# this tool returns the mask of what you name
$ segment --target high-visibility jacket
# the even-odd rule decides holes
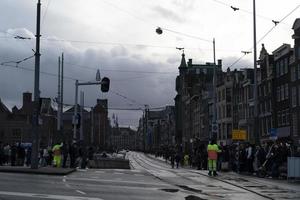
[[[219,148],[217,144],[209,144],[207,148],[208,154],[208,159],[211,160],[217,160],[217,155],[218,157],[217,153],[222,151],[219,150]]]
[[[54,156],[60,156],[61,154],[61,148],[63,145],[64,144],[59,144],[61,145],[56,144],[52,149]]]

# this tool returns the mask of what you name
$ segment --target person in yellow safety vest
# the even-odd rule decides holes
[[[216,140],[212,140],[208,145],[207,149],[208,153],[208,168],[209,172],[208,175],[211,176],[213,171],[213,175],[215,176],[218,175],[216,171],[217,169],[217,163],[218,153],[222,151],[220,150],[219,149],[219,148],[215,141]]]
[[[54,147],[52,149],[52,150],[54,157],[53,155],[54,166],[57,167],[61,167],[61,163],[62,159],[61,155],[62,151],[61,153],[61,148],[63,145],[63,143],[59,144],[54,145]]]
[[[188,166],[189,164],[189,155],[187,154],[185,154],[184,159],[184,166]]]

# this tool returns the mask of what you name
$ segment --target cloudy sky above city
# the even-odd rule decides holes
[[[223,69],[253,67],[253,54],[246,55],[238,62],[232,66],[235,61],[243,55],[241,51],[252,51],[253,42],[252,1],[248,0],[93,0],[42,0],[41,41],[41,96],[55,98],[57,94],[57,63],[58,57],[63,51],[65,56],[65,103],[74,104],[74,80],[89,81],[95,79],[96,70],[100,68],[101,76],[108,76],[111,80],[111,91],[102,95],[98,86],[83,87],[79,89],[85,92],[85,102],[87,106],[93,106],[98,98],[107,98],[109,102],[109,108],[123,108],[130,109],[141,108],[146,104],[153,108],[174,104],[175,90],[175,82],[182,53],[175,48],[184,46],[187,59],[192,58],[195,63],[213,62],[212,38],[216,38],[216,53],[217,59],[223,59]],[[35,40],[21,40],[13,39],[16,35],[33,38],[35,34],[36,12],[36,6],[37,0],[0,0],[0,62],[18,61],[33,55]],[[262,42],[270,53],[284,43],[292,43],[292,26],[295,19],[300,16],[299,0],[258,0],[257,5],[257,40],[261,38],[270,30],[269,34],[258,44],[258,52]],[[34,59],[29,59],[19,64],[19,68],[13,67],[16,63],[10,62],[8,66],[0,66],[0,98],[9,107],[22,105],[22,93],[26,91],[33,92],[33,72],[26,69],[34,69]],[[114,113],[118,115],[120,125],[132,125],[137,126],[141,111],[131,111],[109,110],[110,116]],[[157,27],[163,27],[163,34],[159,35],[154,32]],[[272,20],[280,21],[285,19],[275,27]],[[229,6],[240,8],[236,12]]]

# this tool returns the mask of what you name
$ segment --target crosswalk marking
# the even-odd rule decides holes
[[[77,196],[59,195],[42,194],[36,193],[32,193],[14,192],[0,191],[0,195],[9,196],[26,197],[33,198],[37,198],[42,199],[40,198],[47,199],[64,200],[103,200],[103,199],[95,197],[83,197]]]

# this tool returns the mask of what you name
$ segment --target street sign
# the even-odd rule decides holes
[[[236,129],[235,128],[232,132],[232,140],[246,140],[247,138],[247,134],[246,130]]]
[[[277,138],[277,129],[275,128],[271,128],[270,131],[270,139],[272,140],[276,140]]]
[[[212,132],[217,133],[218,129],[218,124],[217,123],[213,123],[212,126]]]

